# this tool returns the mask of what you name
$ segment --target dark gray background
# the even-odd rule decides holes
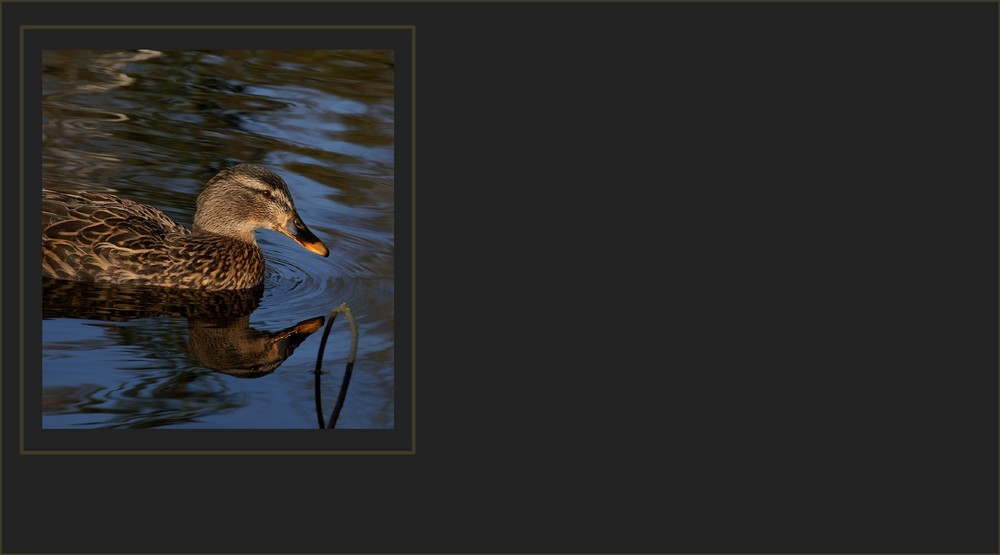
[[[996,3],[694,4],[657,3],[223,4],[16,4],[4,3],[4,361],[3,551],[476,552],[496,551],[711,552],[997,552],[997,9]],[[18,24],[98,23],[242,23],[411,24],[417,26],[417,443],[413,456],[19,456],[17,446],[16,203]]]

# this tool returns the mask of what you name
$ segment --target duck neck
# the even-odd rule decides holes
[[[253,229],[235,229],[231,228],[225,229],[220,229],[214,226],[201,222],[196,218],[192,228],[193,233],[199,235],[212,235],[222,237],[247,243],[251,245],[256,245],[255,233]]]

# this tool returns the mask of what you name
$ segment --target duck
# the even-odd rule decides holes
[[[174,221],[157,208],[107,193],[89,191],[68,192],[42,188],[42,272],[44,277],[73,281],[154,286],[211,291],[250,289],[261,285],[264,279],[265,261],[255,235],[256,229],[271,229],[284,234],[310,252],[327,257],[330,250],[308,228],[298,214],[286,183],[278,174],[262,166],[251,164],[238,164],[223,169],[210,179],[197,198],[193,224],[190,229]]]

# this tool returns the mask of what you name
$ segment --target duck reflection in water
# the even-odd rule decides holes
[[[249,327],[247,316],[234,321],[204,320],[189,320],[189,346],[191,354],[203,366],[233,376],[244,378],[255,378],[270,374],[310,335],[322,327],[325,318],[321,316],[300,322],[288,328],[275,332],[260,331]]]
[[[284,362],[306,338],[323,326],[324,316],[309,318],[287,328],[272,332],[254,329],[249,326],[250,315],[258,306],[263,293],[262,285],[252,289],[228,291],[215,291],[69,281],[43,277],[43,318],[71,318],[120,322],[153,317],[184,317],[188,323],[188,350],[193,359],[201,366],[235,377],[256,378],[270,374]]]

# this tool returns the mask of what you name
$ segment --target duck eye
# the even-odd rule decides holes
[[[272,194],[270,190],[264,189],[266,190],[262,190],[262,193],[265,198],[271,198]]]

